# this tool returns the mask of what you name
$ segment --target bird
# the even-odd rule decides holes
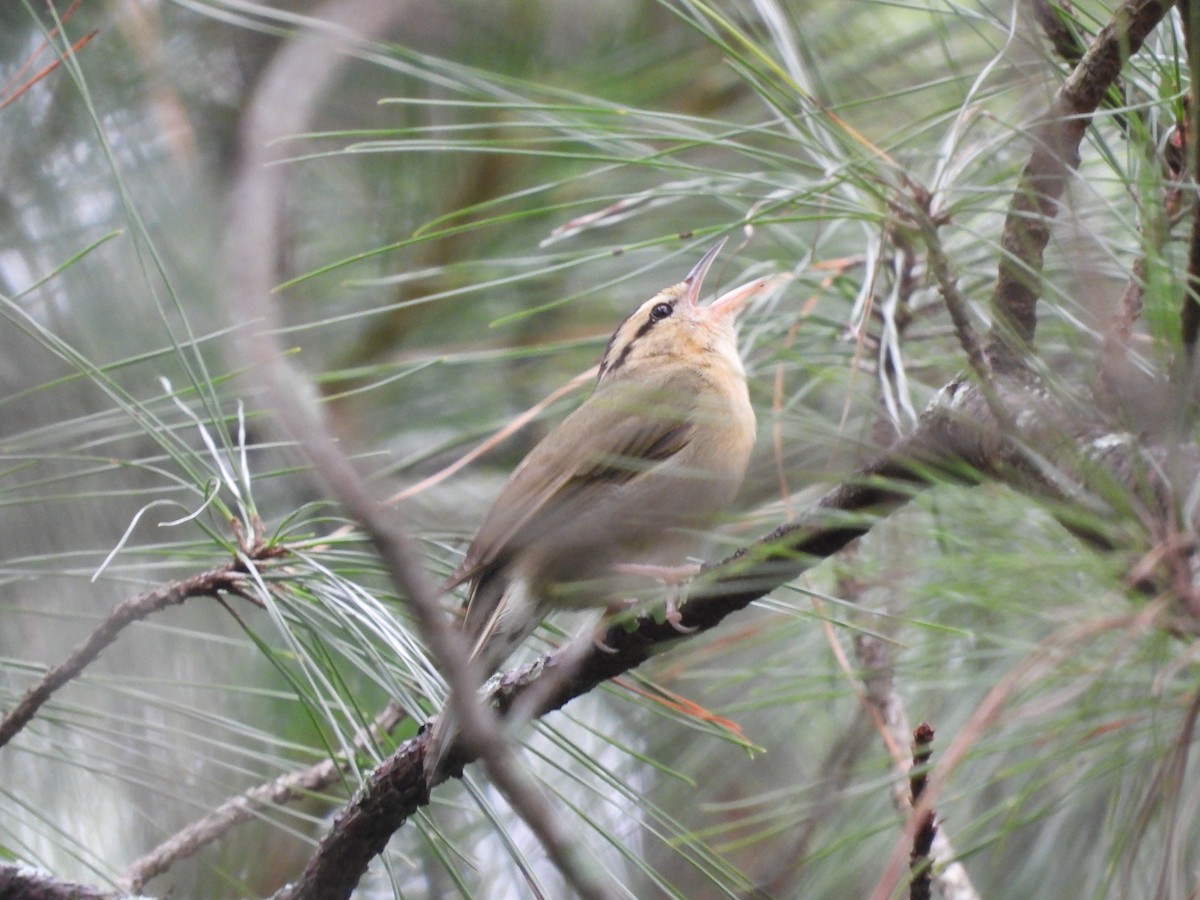
[[[556,609],[621,608],[650,578],[669,583],[686,578],[688,555],[703,544],[705,532],[736,498],[755,442],[756,420],[737,343],[736,318],[746,303],[773,280],[764,276],[726,293],[707,306],[699,306],[705,276],[725,243],[724,239],[706,252],[683,280],[644,301],[616,328],[601,357],[594,392],[535,446],[512,473],[483,520],[462,561],[443,586],[444,592],[468,585],[464,625],[476,671],[489,676],[525,641],[548,613]],[[679,615],[669,599],[667,618],[683,631]]]

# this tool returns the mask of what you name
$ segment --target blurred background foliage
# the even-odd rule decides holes
[[[887,205],[903,171],[930,189],[948,220],[941,237],[980,327],[998,256],[999,224],[1028,146],[1022,135],[1066,71],[1045,49],[1025,4],[633,0],[414,0],[390,44],[364,49],[320,108],[318,132],[289,139],[291,187],[280,303],[292,354],[385,497],[438,471],[595,361],[614,325],[643,298],[678,279],[719,235],[732,234],[709,289],[775,270],[794,280],[746,314],[741,336],[761,437],[739,511],[716,539],[715,557],[776,527],[878,446],[901,434],[964,360],[914,242]],[[260,516],[297,554],[270,574],[269,608],[197,599],[132,628],[0,753],[0,852],[73,879],[112,885],[132,860],[238,792],[326,757],[392,696],[411,714],[394,738],[408,737],[440,701],[441,689],[370,554],[341,525],[255,399],[255,380],[233,343],[222,263],[223,216],[241,112],[271,54],[308,22],[316,3],[19,0],[0,6],[0,310],[0,708],[8,708],[122,599],[227,561],[236,544],[228,519]],[[1152,541],[1131,513],[1122,550],[1102,557],[1070,538],[1045,510],[999,486],[931,492],[842,554],[724,625],[540,723],[528,737],[534,769],[574,815],[587,843],[633,897],[864,897],[900,834],[889,797],[893,763],[863,704],[856,640],[880,641],[911,719],[929,719],[948,742],[997,683],[1014,678],[1004,716],[981,733],[938,808],[981,896],[1183,896],[1196,881],[1199,782],[1174,754],[1189,741],[1195,648],[1141,624],[1124,576]],[[1161,215],[1162,176],[1153,159],[1183,91],[1177,35],[1162,28],[1127,72],[1125,102],[1144,111],[1129,134],[1100,119],[1050,250],[1038,357],[1051,388],[1088,403],[1102,338],[1143,240],[1137,224]],[[560,881],[496,795],[471,771],[396,835],[361,896],[561,896]],[[149,885],[189,898],[267,894],[297,872],[330,815],[372,761],[368,752],[340,789],[264,812]],[[504,476],[581,392],[574,392],[481,460],[405,502],[435,576],[450,572]],[[1179,270],[1171,245],[1155,248],[1135,366],[1153,372],[1171,346]],[[1070,23],[1084,39],[1109,17],[1106,3],[1077,3]],[[705,709],[707,718],[662,701],[665,690]],[[72,59],[64,47],[95,32]]]

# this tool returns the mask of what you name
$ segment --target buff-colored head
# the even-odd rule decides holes
[[[683,281],[660,292],[645,302],[621,323],[611,338],[600,363],[599,381],[639,374],[649,366],[660,366],[673,363],[703,365],[720,362],[741,369],[736,347],[735,320],[747,300],[763,290],[772,279],[760,278],[726,293],[707,306],[699,306],[704,277],[725,243],[725,238],[703,256]]]

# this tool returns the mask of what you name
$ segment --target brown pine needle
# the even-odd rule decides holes
[[[444,480],[484,455],[527,424],[554,402],[597,376],[598,366],[594,366],[588,370],[579,374],[566,384],[557,389],[516,417],[509,423],[466,454],[441,470],[393,495],[387,502],[393,504],[422,492]]]

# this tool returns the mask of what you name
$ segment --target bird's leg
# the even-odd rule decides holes
[[[678,606],[681,592],[677,589],[701,572],[700,564],[686,564],[674,566],[647,564],[619,564],[614,567],[619,573],[651,578],[670,588],[666,601],[666,621],[677,631],[682,634],[694,633],[697,629],[683,625],[681,615]]]

